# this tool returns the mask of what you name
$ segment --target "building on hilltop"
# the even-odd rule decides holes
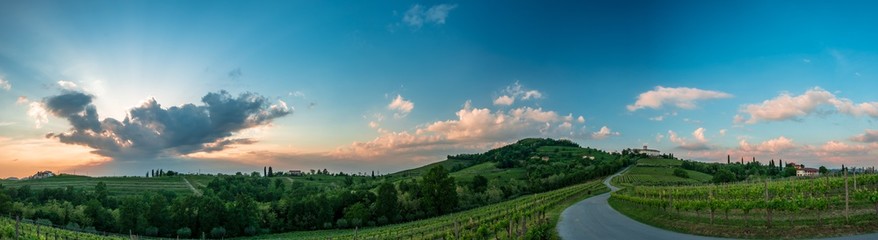
[[[806,168],[802,167],[804,168],[797,168],[796,172],[796,176],[815,176],[819,175],[819,170],[814,168]]]
[[[289,169],[288,174],[294,176],[299,176],[303,175],[303,172],[300,170],[290,170]]]
[[[656,156],[660,155],[660,151],[655,149],[649,149],[648,146],[644,145],[642,149],[634,149],[632,150],[639,154],[645,154],[649,156]]]
[[[45,171],[39,171],[34,175],[30,177],[27,178],[30,179],[39,179],[43,178],[52,177],[56,175],[51,171],[47,171],[49,170]]]

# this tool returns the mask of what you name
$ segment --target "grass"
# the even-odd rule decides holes
[[[706,183],[712,180],[711,175],[695,171],[685,170],[689,178],[684,178],[673,175],[674,169],[682,169],[679,167],[683,161],[671,159],[640,159],[636,165],[630,168],[627,172],[620,176],[613,179],[613,184],[622,186],[643,185],[688,185]]]
[[[466,166],[470,164],[470,160],[456,159],[449,159],[433,163],[420,167],[406,170],[390,174],[387,176],[394,177],[405,177],[420,176],[424,175],[428,171],[435,166],[439,165],[443,166],[446,170],[450,171],[452,169],[457,165]]]
[[[69,186],[79,189],[93,190],[98,182],[103,182],[107,185],[107,189],[111,195],[132,195],[141,193],[144,191],[150,191],[167,190],[182,195],[192,194],[193,192],[187,186],[182,177],[177,176],[171,177],[158,177],[154,178],[136,177],[92,177],[73,175],[60,175],[58,176],[39,179],[12,181],[3,182],[3,185],[13,187],[30,186],[33,191],[52,188],[65,188]]]
[[[743,212],[732,212],[729,220],[725,220],[723,213],[717,213],[713,223],[710,222],[709,214],[706,210],[699,214],[674,212],[670,212],[650,207],[644,207],[614,198],[609,198],[609,205],[621,213],[633,219],[646,224],[673,231],[705,236],[710,236],[734,238],[754,238],[761,239],[766,238],[775,239],[818,238],[871,233],[878,228],[878,217],[874,214],[874,210],[863,209],[860,214],[851,216],[850,222],[845,222],[844,216],[837,216],[823,219],[824,225],[819,225],[814,217],[809,214],[797,213],[793,216],[800,217],[804,214],[808,217],[796,218],[791,225],[788,221],[789,213],[774,211],[773,216],[772,227],[768,227],[764,211],[751,211],[745,219]]]
[[[496,163],[492,162],[484,162],[452,173],[449,175],[459,181],[467,182],[473,180],[471,179],[477,175],[485,176],[489,181],[502,181],[512,179],[526,179],[526,170],[522,168],[501,169],[496,167]]]

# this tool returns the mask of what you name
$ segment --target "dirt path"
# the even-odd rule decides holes
[[[184,177],[183,178],[184,181],[187,185],[193,192],[196,196],[202,196],[202,193],[198,190]]]

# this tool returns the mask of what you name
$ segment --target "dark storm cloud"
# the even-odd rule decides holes
[[[95,149],[96,154],[118,159],[184,155],[190,153],[219,151],[230,145],[255,143],[250,139],[230,139],[233,133],[249,128],[269,124],[273,119],[285,116],[293,112],[283,102],[273,105],[264,97],[254,93],[244,93],[234,97],[225,90],[214,93],[209,93],[202,98],[203,105],[188,104],[164,108],[154,99],[149,99],[141,105],[130,110],[127,117],[120,121],[111,117],[99,120],[97,112],[92,102],[94,96],[78,92],[68,92],[42,100],[45,108],[55,116],[67,119],[72,127],[68,132],[57,134],[48,134],[47,138],[56,138],[64,143],[88,146]]]

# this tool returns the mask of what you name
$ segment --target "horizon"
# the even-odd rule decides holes
[[[378,3],[193,1],[178,2],[49,1],[44,3],[0,2],[0,97],[0,176],[22,178],[43,170],[86,173],[92,176],[143,176],[142,169],[163,169],[183,172],[244,173],[266,166],[287,170],[328,169],[332,172],[377,171],[391,173],[443,160],[448,155],[483,152],[528,137],[569,139],[580,145],[610,152],[645,146],[689,160],[724,163],[728,154],[733,159],[794,162],[810,167],[874,167],[878,153],[878,74],[877,17],[862,4],[832,4],[814,0],[792,3],[751,1],[719,2],[685,1],[659,4],[645,1],[581,2],[553,5],[511,2],[500,7],[488,2],[422,1]]]

